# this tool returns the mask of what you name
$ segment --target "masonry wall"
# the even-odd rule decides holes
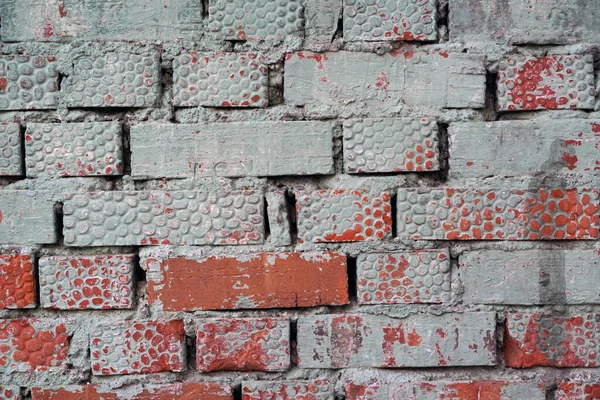
[[[600,4],[595,1],[523,0],[0,0],[0,399],[344,399],[579,400],[600,398],[600,258],[599,233],[600,109],[597,90],[600,59]]]

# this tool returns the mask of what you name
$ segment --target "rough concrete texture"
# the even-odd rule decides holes
[[[292,238],[290,224],[290,218],[287,207],[286,194],[285,190],[274,190],[266,193],[265,195],[265,199],[267,203],[267,214],[270,230],[270,234],[269,241],[275,246],[288,246],[292,244]]]
[[[55,243],[57,239],[55,228],[54,201],[52,202],[50,193],[46,191],[5,191],[0,192],[0,243],[4,244],[8,243],[13,244],[48,244]]]
[[[308,42],[316,44],[330,44],[337,29],[342,9],[342,2],[337,0],[304,0],[305,8],[305,35]]]
[[[242,384],[242,400],[252,400],[275,399],[285,400],[300,399],[327,400],[334,400],[333,385],[327,381],[315,380],[317,381],[281,381],[277,382],[259,381],[244,381]]]

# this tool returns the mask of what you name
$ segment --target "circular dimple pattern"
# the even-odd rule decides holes
[[[432,251],[385,254],[361,254],[357,260],[358,268],[357,280],[358,294],[358,299],[361,304],[387,304],[410,303],[441,303],[450,300],[450,262],[446,252]]]
[[[193,53],[179,56],[173,61],[174,77],[174,106],[251,107],[264,107],[268,105],[268,67],[261,63],[255,54],[225,53]]]
[[[571,56],[555,56],[535,58],[511,58],[499,63],[497,96],[500,110],[566,109],[593,109],[595,104],[595,92],[593,58],[589,55],[584,56],[575,55]]]
[[[426,119],[417,120],[405,119],[355,119],[344,121],[344,133],[343,138],[345,165],[346,172],[353,173],[396,172],[411,171],[430,171],[439,169],[439,159],[437,128],[435,123]]]
[[[68,107],[153,107],[157,102],[160,95],[160,72],[158,55],[139,55],[124,53],[114,53],[103,56],[95,57],[83,57],[76,59],[74,67],[74,73],[70,78],[70,82],[67,88],[66,102]]]
[[[301,398],[303,400],[328,400],[333,398],[333,385],[326,381],[318,380],[313,381],[258,381],[244,382],[242,392],[244,400],[259,400],[274,399],[289,400]]]
[[[31,308],[35,307],[35,290],[34,273],[30,255],[18,255],[4,254],[0,256],[0,309],[8,309]]]
[[[21,398],[20,387],[16,386],[12,386],[2,385],[4,386],[0,386],[0,400],[20,400]]]
[[[437,39],[437,27],[436,23],[437,5],[435,0],[400,1],[396,0],[345,0],[344,4],[343,21],[344,30],[343,35],[345,41],[357,41],[361,40],[368,41],[386,40],[405,41],[425,41]]]
[[[8,56],[0,56],[0,110],[56,109],[57,104],[58,80],[55,57],[51,56],[40,56],[10,55]]]
[[[18,124],[6,123],[2,123],[0,126],[0,175],[11,176],[19,176],[22,174],[21,161],[20,138],[20,129]]]

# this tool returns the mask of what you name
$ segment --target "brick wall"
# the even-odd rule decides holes
[[[597,94],[600,46],[600,3],[588,0],[0,0],[0,399],[69,400],[123,399],[516,400],[587,400],[600,398],[600,172],[600,105]]]

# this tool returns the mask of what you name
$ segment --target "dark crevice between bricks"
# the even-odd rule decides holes
[[[297,219],[296,200],[295,193],[291,190],[285,190],[284,194],[286,203],[286,207],[288,216],[288,220],[290,229],[290,234],[293,246],[297,243],[298,231]]]
[[[26,178],[26,140],[25,136],[26,132],[26,127],[21,125],[19,125],[19,140],[20,146],[21,166],[22,176],[21,174],[22,180]]]
[[[497,83],[497,73],[488,71],[486,75],[485,107],[483,113],[484,117],[486,121],[494,121],[498,119],[497,104],[496,105]]]
[[[64,237],[63,232],[64,222],[63,224],[64,213],[63,209],[64,205],[61,201],[55,204],[54,209],[55,222],[56,232],[57,241],[56,242],[58,246],[64,246]]]
[[[338,38],[343,38],[343,9],[341,13],[340,11],[340,16],[338,20],[337,25],[336,31],[333,36],[333,39]]]
[[[545,400],[554,400],[558,398],[556,394],[558,387],[557,383],[555,382],[551,382],[549,388],[548,386],[545,395]],[[594,397],[588,397],[591,399]]]
[[[449,173],[450,146],[449,144],[448,125],[447,123],[438,123],[439,139],[438,137],[439,155],[439,159],[440,169],[438,175],[439,180],[443,183],[447,182]]]
[[[34,277],[35,297],[35,301],[37,305],[36,309],[37,308],[41,308],[42,304],[41,303],[41,294],[40,279],[39,260],[40,258],[39,253],[34,256],[32,254],[31,261],[35,272]]]
[[[395,190],[391,192],[390,200],[391,212],[391,232],[392,238],[395,238],[397,234],[397,194],[396,190]]]
[[[353,257],[347,257],[347,268],[348,290],[348,295],[350,304],[357,304],[357,258]]]
[[[268,203],[267,199],[263,197],[263,207],[264,223],[265,239],[269,239],[271,231],[270,227],[270,223],[268,213]]]
[[[62,82],[65,77],[65,75],[64,75],[59,72],[57,75],[57,93],[61,93],[62,86]]]
[[[146,271],[142,266],[140,262],[139,252],[138,248],[134,253],[133,262],[132,260],[134,268],[133,273],[134,284],[141,282],[145,282],[147,280],[146,275]]]
[[[202,14],[203,20],[207,22],[206,26],[208,24],[209,12],[209,0],[202,0]]]
[[[298,363],[297,341],[298,335],[297,319],[291,319],[290,322],[290,368],[294,368]]]
[[[131,175],[131,154],[132,156],[130,137],[130,126],[126,124],[123,124],[122,127],[123,152],[122,169],[123,167],[123,175]]]
[[[195,334],[191,336],[186,335],[186,363],[189,370],[196,371],[196,355],[197,347],[196,336]]]
[[[243,398],[242,390],[242,386],[241,384],[237,384],[233,386],[233,400],[242,400]]]
[[[449,22],[449,0],[439,0],[437,7],[437,20],[438,32],[445,32],[444,36],[439,38],[441,40],[448,40],[450,31]]]

